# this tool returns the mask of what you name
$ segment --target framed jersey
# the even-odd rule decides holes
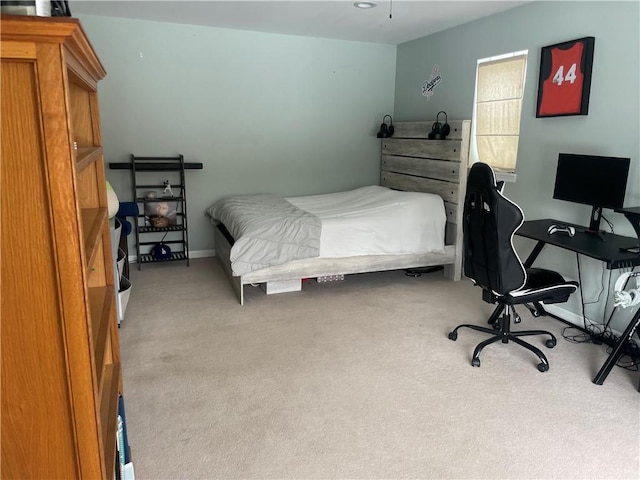
[[[541,53],[536,118],[545,117],[580,115],[587,115],[588,111],[595,37],[586,37],[578,39],[543,47]]]

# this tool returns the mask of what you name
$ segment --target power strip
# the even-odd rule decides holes
[[[336,274],[338,275],[333,275],[321,276],[317,277],[317,282],[319,283],[323,283],[339,281],[343,281],[344,279],[344,274]]]

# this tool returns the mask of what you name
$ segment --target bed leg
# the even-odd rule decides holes
[[[242,305],[244,304],[243,285],[241,276],[233,276],[229,264],[225,263],[224,260],[217,256],[217,258],[233,290],[237,297],[240,304]]]
[[[233,277],[233,279],[231,282],[233,289],[235,292],[241,306],[245,305],[244,304],[244,286],[242,282],[241,277]]]
[[[231,245],[219,228],[215,228],[214,234],[215,248],[215,256],[229,281],[241,305],[244,305],[243,290],[242,276],[233,276],[230,259],[230,255]]]
[[[457,263],[445,265],[444,270],[444,276],[448,279],[454,281],[461,281],[461,266]]]

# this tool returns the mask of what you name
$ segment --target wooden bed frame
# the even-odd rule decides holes
[[[230,261],[230,251],[234,240],[220,227],[215,227],[215,253],[242,305],[244,304],[243,287],[248,284],[261,284],[267,294],[297,291],[302,289],[302,279],[380,271],[444,265],[444,276],[454,281],[460,280],[462,269],[462,215],[468,167],[470,132],[471,120],[450,121],[451,132],[446,140],[429,140],[428,135],[434,122],[401,122],[394,124],[395,130],[393,138],[382,139],[381,176],[380,185],[399,190],[435,193],[444,199],[447,218],[444,253],[437,253],[402,255],[370,255],[340,258],[314,258],[299,260],[259,270],[240,276],[233,276]]]

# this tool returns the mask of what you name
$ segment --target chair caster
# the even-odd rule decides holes
[[[533,317],[536,318],[540,317],[542,314],[542,313],[539,309],[532,305],[528,304],[524,304],[524,305],[530,312]]]
[[[480,367],[480,359],[478,358],[473,358],[471,364],[474,367]]]
[[[457,339],[457,332],[453,331],[448,334],[448,338],[453,341],[456,341]]]
[[[496,331],[501,329],[501,325],[500,321],[497,321],[492,324],[492,326],[493,330],[497,330]]]
[[[546,347],[550,348],[550,349],[556,346],[557,343],[555,339],[547,339],[545,343]]]
[[[549,365],[544,363],[537,364],[537,369],[541,372],[545,372],[549,370]]]

